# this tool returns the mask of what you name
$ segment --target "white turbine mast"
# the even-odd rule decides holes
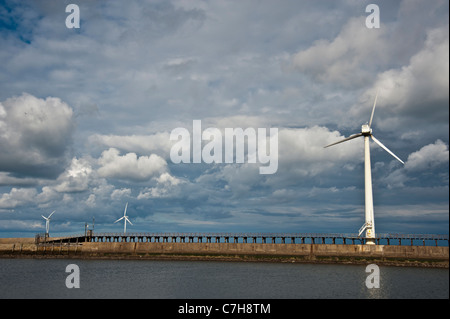
[[[124,221],[124,233],[126,233],[126,224],[127,222],[131,224],[132,225],[133,225],[126,214],[128,203],[127,201],[125,208],[124,213],[124,215],[123,216],[114,222],[115,223],[116,223],[121,220],[123,219]]]
[[[51,218],[51,216],[56,212],[54,211],[47,217],[46,217],[42,215],[41,215],[46,221],[46,233],[48,236],[49,232],[49,225]]]
[[[365,198],[365,224],[360,228],[358,236],[360,236],[365,230],[366,244],[375,244],[375,226],[373,204],[372,179],[371,174],[370,152],[369,137],[382,148],[403,164],[405,163],[391,151],[377,139],[373,136],[371,127],[377,100],[378,92],[377,92],[371,114],[368,124],[362,124],[361,133],[354,134],[344,139],[326,146],[325,148],[362,136],[364,137],[364,154]]]

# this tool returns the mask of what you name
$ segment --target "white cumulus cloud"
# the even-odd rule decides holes
[[[119,149],[111,148],[102,153],[102,154],[98,161],[101,167],[98,170],[98,174],[103,177],[139,181],[145,181],[155,176],[158,176],[167,169],[167,162],[160,156],[153,154],[149,156],[139,156],[135,153],[128,153],[122,156],[120,154]]]
[[[14,208],[23,205],[28,204],[33,201],[33,200],[38,192],[33,188],[12,188],[9,193],[3,193],[0,198],[0,208]]]
[[[75,192],[84,191],[88,189],[90,177],[92,170],[91,166],[87,160],[81,159],[73,158],[71,164],[64,173],[59,176],[58,180],[59,184],[54,188],[59,192]]]
[[[409,171],[423,170],[430,169],[442,164],[449,163],[449,150],[448,145],[441,141],[442,140],[437,140],[434,144],[430,144],[423,147],[419,150],[409,155],[406,163],[405,164],[405,168]]]

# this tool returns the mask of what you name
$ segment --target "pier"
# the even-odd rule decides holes
[[[114,259],[145,259],[245,261],[291,262],[360,264],[375,263],[399,266],[411,266],[448,268],[449,256],[448,235],[379,234],[375,245],[365,244],[365,238],[350,234],[292,233],[137,233],[94,233],[88,230],[85,234],[60,237],[50,237],[46,234],[39,234],[32,238],[0,238],[0,257],[13,258],[91,258]]]
[[[151,243],[241,243],[245,244],[249,243],[274,244],[319,244],[346,245],[365,244],[366,238],[357,236],[356,234],[328,233],[177,233],[173,232],[151,233],[93,233],[90,231],[85,234],[60,237],[48,237],[43,234],[36,235],[35,240],[35,244],[44,243],[79,243],[84,242],[99,243],[128,242]],[[436,246],[449,246],[449,235],[425,234],[379,234],[375,240],[377,245]]]

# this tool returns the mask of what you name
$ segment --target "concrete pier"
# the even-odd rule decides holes
[[[404,266],[415,266],[448,268],[449,260],[449,247],[430,246],[339,244],[327,244],[321,239],[316,243],[273,243],[274,239],[270,238],[263,243],[235,242],[234,237],[223,238],[223,242],[212,242],[213,240],[204,240],[200,238],[185,240],[160,240],[158,236],[152,238],[151,242],[146,238],[128,237],[123,240],[114,240],[112,235],[109,242],[107,237],[100,238],[96,241],[84,241],[79,238],[74,242],[55,239],[51,242],[43,243],[35,243],[29,240],[13,239],[4,240],[0,239],[0,257],[20,257],[24,256],[40,258],[44,257],[51,258],[98,258],[121,259],[127,258],[140,259],[168,259],[266,261],[293,262],[325,262],[354,264],[367,263],[389,264]]]
[[[81,251],[84,253],[122,253],[145,254],[200,254],[253,255],[288,256],[305,256],[309,257],[313,256],[318,257],[324,256],[335,257],[361,257],[394,258],[448,259],[449,247],[421,246],[354,245],[312,244],[300,244],[296,245],[267,243],[263,244],[259,243],[204,243],[200,242],[192,243],[184,243],[166,242],[162,243],[138,242],[102,243],[97,243],[87,242],[82,244]]]

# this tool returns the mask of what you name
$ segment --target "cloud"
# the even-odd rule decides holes
[[[98,170],[98,174],[102,177],[113,178],[136,181],[145,181],[166,171],[167,167],[166,161],[158,155],[152,154],[149,156],[142,156],[138,157],[135,153],[128,153],[122,156],[120,154],[119,149],[111,148],[108,150],[104,151],[98,161],[100,167]]]
[[[153,187],[146,188],[142,189],[136,199],[164,198],[173,198],[181,195],[180,191],[178,186],[186,183],[186,182],[165,172],[160,175],[159,177],[155,178],[156,183],[157,184]]]
[[[81,159],[73,158],[71,163],[64,173],[59,176],[57,180],[58,184],[54,187],[56,191],[61,192],[79,192],[87,190],[89,186],[89,183],[92,172],[93,171],[89,162],[85,159]]]
[[[340,144],[337,146],[326,150],[325,146],[343,139],[344,137],[337,131],[330,131],[327,127],[315,126],[313,127],[294,129],[281,129],[279,133],[280,153],[281,161],[292,163],[306,163],[311,164],[328,160],[339,161],[343,161],[352,160],[359,152],[360,147],[355,143],[349,142]]]
[[[41,99],[24,92],[21,96],[11,97],[0,103],[0,150],[0,171],[27,176],[38,176],[53,177],[61,172],[64,168],[71,148],[74,126],[72,109],[66,103],[55,97],[49,97]]]
[[[161,132],[150,135],[131,135],[127,136],[113,135],[107,135],[95,134],[89,137],[89,144],[98,144],[128,152],[147,153],[155,153],[165,158],[169,158],[170,150],[172,143],[170,140],[170,134],[167,132]]]
[[[115,189],[111,194],[111,199],[116,200],[118,200],[122,198],[123,197],[129,197],[131,194],[131,189],[127,188],[124,188],[120,189]]]
[[[394,188],[405,187],[409,185],[414,185],[418,183],[420,187],[424,187],[422,183],[426,182],[428,186],[434,185],[434,187],[439,187],[441,182],[448,187],[448,174],[449,152],[448,145],[438,139],[435,143],[424,146],[420,149],[410,154],[404,166],[394,170],[389,171],[387,176],[382,179],[382,183],[389,188]]]
[[[95,207],[96,201],[96,196],[94,194],[90,194],[88,198],[85,202],[85,204],[89,207]]]
[[[5,172],[0,172],[0,186],[30,186],[38,184],[39,180],[40,179],[34,178],[21,178],[12,176],[11,177],[9,173]]]
[[[24,232],[28,232],[31,230],[35,232],[37,232],[45,228],[42,221],[30,220],[22,220],[14,219],[12,220],[2,220],[2,222],[0,225],[0,230],[6,231],[10,231],[11,229],[15,230],[19,230]]]
[[[263,176],[258,171],[259,164],[246,163],[242,164],[222,164],[209,166],[195,180],[195,184],[202,188],[203,193],[208,193],[208,200],[224,200],[223,205],[227,205],[231,202],[225,203],[225,198],[232,199],[241,198],[258,198],[267,192],[287,187],[294,187],[296,194],[299,194],[299,189],[304,187],[310,189],[320,183],[318,181],[328,180],[337,185],[336,178],[343,171],[352,171],[355,166],[363,162],[363,148],[362,139],[340,144],[332,148],[325,149],[324,146],[345,138],[337,131],[331,131],[327,128],[318,126],[303,128],[280,128],[278,135],[278,142],[279,148],[278,159],[279,163],[278,170],[275,174]]]
[[[0,208],[13,208],[28,204],[32,202],[37,193],[37,191],[33,188],[12,188],[9,193],[3,193],[0,199]]]
[[[365,17],[359,17],[355,18],[351,18],[336,37],[332,41],[324,39],[318,40],[310,47],[297,53],[293,57],[292,61],[294,68],[312,76],[316,80],[322,82],[330,82],[340,86],[349,87],[359,86],[371,80],[377,67],[386,63],[385,44],[383,38],[386,28],[381,28],[375,31],[365,27]]]
[[[337,131],[331,131],[327,128],[319,126],[314,126],[305,128],[293,129],[284,128],[279,130],[279,168],[277,174],[268,177],[266,184],[270,184],[273,187],[286,187],[289,185],[308,185],[308,187],[313,183],[317,184],[321,180],[334,180],[341,170],[352,170],[353,167],[361,163],[363,158],[363,145],[361,139],[357,139],[328,148],[323,147],[346,137]]]
[[[54,187],[50,186],[43,186],[41,192],[36,197],[36,202],[41,206],[47,206],[51,203],[60,200],[62,200],[63,196],[63,195],[55,190]]]
[[[223,189],[226,192],[231,191],[234,197],[240,198],[241,197],[247,197],[251,196],[252,192],[250,191],[256,191],[255,187],[256,188],[260,185],[261,179],[259,175],[258,167],[252,164],[246,164],[242,164],[226,165],[221,168],[219,172],[214,174],[209,178],[215,181],[220,180],[225,181],[225,185]]]
[[[413,153],[408,156],[408,160],[405,164],[405,169],[409,171],[418,171],[429,170],[437,167],[440,165],[447,164],[448,166],[449,160],[449,150],[448,145],[441,141],[442,140],[437,140],[434,144],[430,144],[423,147],[420,150]]]
[[[373,95],[378,88],[381,99],[379,107],[392,114],[400,114],[408,120],[415,119],[415,122],[423,122],[425,118],[438,122],[444,122],[448,124],[449,77],[449,39],[448,26],[440,28],[432,29],[427,32],[424,47],[410,58],[409,64],[397,69],[390,69],[379,74],[373,89],[370,89],[367,93]],[[392,120],[385,124],[392,125]]]

